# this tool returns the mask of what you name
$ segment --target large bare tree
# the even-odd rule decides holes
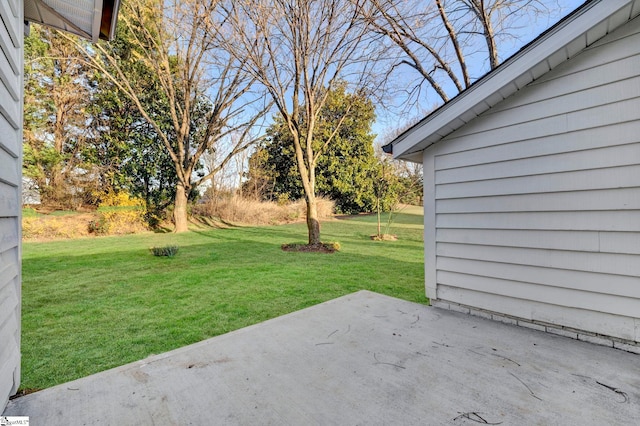
[[[523,26],[531,25],[538,18],[548,18],[561,10],[560,1],[556,0],[391,0],[364,0],[359,10],[374,30],[385,37],[389,45],[396,48],[397,56],[389,56],[389,76],[406,65],[414,70],[417,77],[407,84],[406,73],[403,81],[409,102],[414,102],[420,98],[422,92],[433,90],[443,103],[470,85],[473,81],[500,64],[500,42],[521,37]]]
[[[149,78],[157,81],[163,102],[168,106],[168,117],[160,117],[152,111],[153,107],[143,97],[139,87],[128,75],[122,61],[108,46],[101,44],[96,45],[97,56],[94,51],[84,51],[95,66],[111,80],[115,86],[133,101],[146,121],[152,125],[175,166],[177,182],[173,212],[176,232],[187,231],[188,222],[187,207],[190,192],[219,171],[237,154],[255,142],[254,126],[271,106],[255,89],[256,77],[246,72],[242,59],[225,51],[218,41],[222,15],[215,12],[220,3],[216,0],[127,0],[121,10],[120,24],[131,39],[134,46],[129,60],[140,62],[149,71]],[[213,168],[196,176],[203,153],[214,150],[222,140],[235,141]]]
[[[363,86],[372,65],[372,50],[375,45],[366,23],[357,12],[359,5],[348,0],[233,0],[228,3],[224,17],[226,21],[225,36],[230,42],[227,47],[239,60],[243,60],[245,67],[268,91],[278,111],[292,136],[297,167],[300,173],[305,195],[309,245],[317,245],[321,243],[316,197],[316,168],[319,159],[340,129],[344,116],[335,118],[332,133],[319,144],[316,138],[318,118],[330,92],[338,84],[350,83],[352,90]]]

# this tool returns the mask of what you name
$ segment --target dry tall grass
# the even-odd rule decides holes
[[[72,219],[68,216],[53,216],[43,215],[35,217],[23,217],[22,222],[22,236],[24,240],[38,240],[63,239],[83,237],[89,235],[87,224],[94,216],[87,214],[83,214],[82,219],[78,219],[77,216]]]
[[[274,202],[265,202],[234,196],[208,200],[210,201],[194,206],[193,213],[199,215],[221,220],[230,223],[249,225],[274,225],[305,220],[306,216],[306,205],[303,200],[285,204],[281,204]],[[334,201],[318,198],[318,215],[320,219],[332,218],[334,210]]]
[[[23,216],[22,221],[22,236],[24,241],[39,241],[78,238],[94,235],[110,235],[140,233],[148,230],[148,226],[140,220],[129,220],[131,215],[117,216],[110,216],[110,222],[106,222],[102,214],[98,212],[82,213],[75,212],[60,216],[47,214],[39,214],[35,216]]]

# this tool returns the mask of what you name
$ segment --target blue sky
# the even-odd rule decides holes
[[[535,38],[564,17],[586,2],[586,0],[543,0],[544,2],[560,8],[560,12],[549,18],[532,19],[527,22],[517,23],[520,28],[517,40],[499,45],[500,60],[502,61],[518,51],[521,47]],[[409,122],[425,116],[428,112],[442,103],[438,97],[431,94],[420,102],[419,106],[403,113],[390,113],[377,109],[378,118],[373,127],[373,132],[377,134],[377,143],[387,143],[391,134],[395,133],[397,127],[403,127]],[[474,63],[470,61],[469,68],[486,72],[482,64]],[[402,71],[407,73],[407,80],[416,76],[410,75],[413,71],[408,68]]]

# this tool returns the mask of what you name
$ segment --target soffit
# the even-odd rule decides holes
[[[96,42],[99,39],[111,39],[115,29],[115,24],[120,0],[24,0],[24,16],[26,21],[34,22],[78,35]]]

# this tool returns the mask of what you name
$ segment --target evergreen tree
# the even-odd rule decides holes
[[[260,93],[256,93],[255,78],[242,69],[243,62],[223,50],[219,39],[222,35],[219,30],[221,25],[217,2],[204,3],[197,0],[129,0],[123,4],[120,14],[120,23],[132,36],[131,54],[125,62],[122,55],[110,45],[97,44],[91,49],[83,49],[86,57],[125,96],[136,106],[141,117],[152,127],[175,171],[173,214],[176,232],[186,232],[188,228],[188,202],[199,186],[218,172],[236,155],[252,145],[256,140],[253,130],[255,124],[271,106]],[[228,144],[225,155],[216,168],[203,173],[201,159],[204,154]],[[148,81],[156,84],[154,90],[147,92],[145,88],[146,81],[140,79],[140,74],[128,71],[137,64],[145,68]]]
[[[377,200],[372,186],[380,164],[374,154],[373,142],[375,136],[370,130],[375,118],[374,103],[363,93],[348,93],[344,85],[340,85],[329,92],[326,103],[322,109],[316,122],[316,135],[314,139],[314,150],[324,152],[319,158],[316,170],[316,186],[318,195],[335,200],[337,212],[347,214],[372,211]],[[276,116],[274,124],[269,127],[266,140],[251,157],[248,179],[245,183],[245,193],[252,193],[252,188],[264,188],[263,198],[272,200],[299,199],[305,197],[295,157],[292,136],[283,120]],[[304,127],[306,121],[303,117],[302,122]]]
[[[98,90],[91,110],[94,116],[95,131],[98,136],[91,152],[94,163],[101,165],[103,186],[117,192],[123,190],[134,196],[145,200],[146,209],[151,219],[159,216],[174,201],[177,178],[176,170],[155,128],[143,116],[135,103],[114,84],[112,80],[102,73],[97,73],[98,83]],[[143,61],[136,60],[141,54],[142,47],[130,27],[122,25],[117,28],[117,36],[107,47],[120,68],[134,86],[139,87],[139,99],[149,113],[160,125],[164,132],[171,134],[172,128],[169,118],[169,104],[160,87],[160,83],[153,73]],[[112,64],[107,62],[104,66],[107,72],[114,73]]]

